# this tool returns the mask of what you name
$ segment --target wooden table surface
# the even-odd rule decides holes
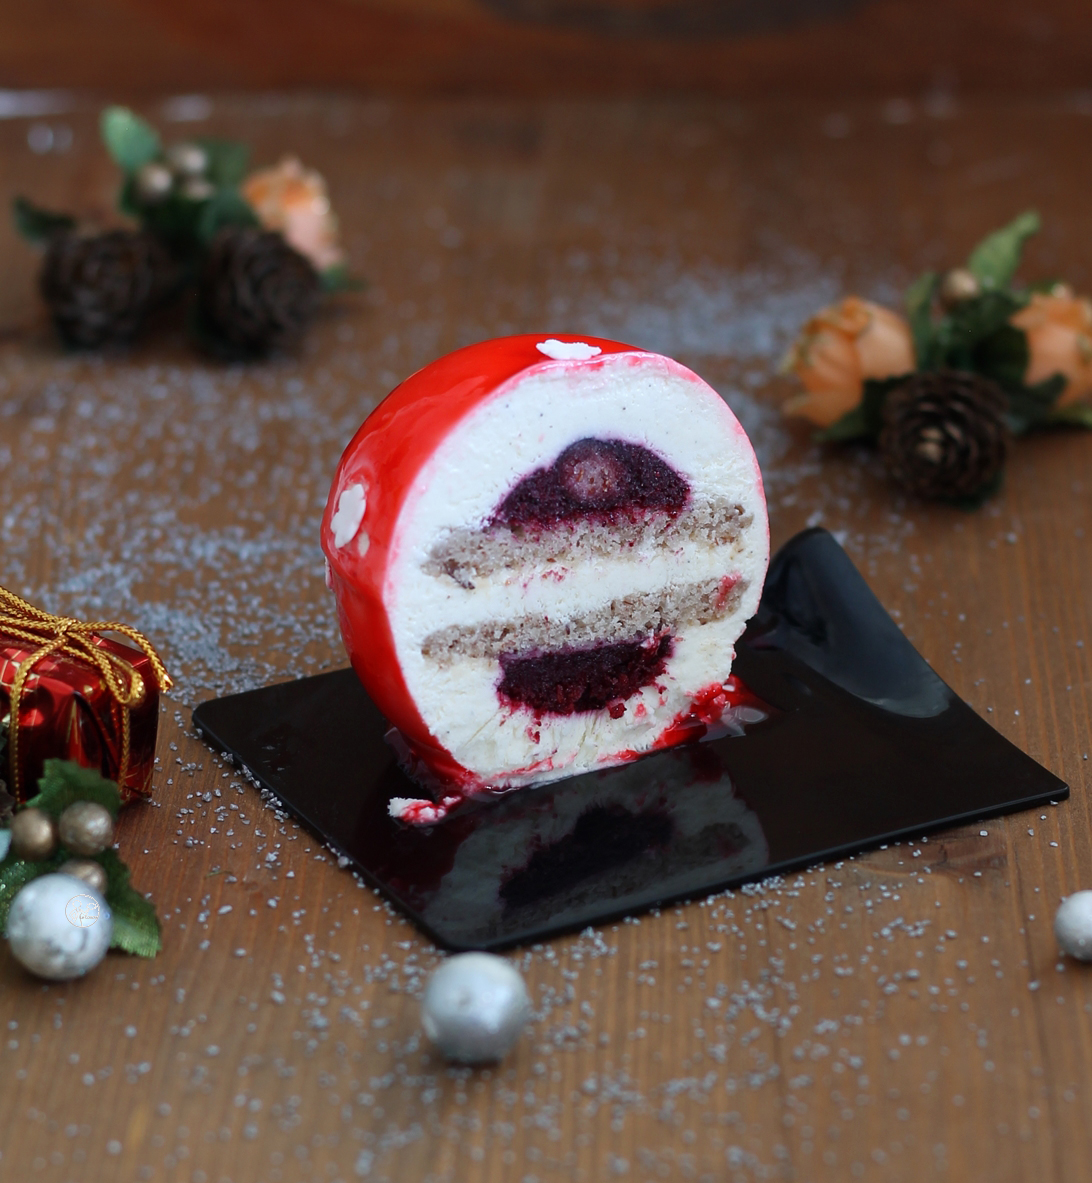
[[[1045,433],[1018,445],[1002,493],[977,514],[907,503],[864,452],[821,452],[776,409],[791,387],[775,365],[801,319],[844,291],[891,300],[921,268],[959,261],[978,236],[1032,204],[1045,218],[1025,271],[1092,287],[1092,121],[1086,100],[962,101],[935,93],[928,102],[844,103],[402,101],[273,95],[214,100],[206,122],[178,124],[171,134],[220,133],[250,138],[260,161],[294,148],[328,175],[353,264],[371,286],[331,306],[299,353],[253,367],[225,367],[196,358],[169,322],[127,354],[64,355],[35,304],[33,252],[0,228],[0,582],[65,613],[117,616],[149,632],[179,679],[162,719],[155,805],[130,809],[121,823],[121,851],[164,919],[165,951],[151,963],[115,955],[77,984],[43,985],[0,956],[0,1177],[20,1180],[385,1181],[392,1183],[713,1180],[1072,1180],[1085,1177],[1092,1148],[1092,972],[1059,957],[1050,924],[1061,895],[1092,884],[1089,812],[1091,437]],[[489,335],[536,330],[604,333],[674,354],[715,383],[752,433],[767,479],[775,546],[809,523],[831,528],[927,660],[1000,731],[1072,785],[1069,802],[948,832],[514,953],[536,1001],[535,1021],[515,1052],[491,1071],[449,1069],[430,1052],[419,1029],[420,989],[438,951],[194,738],[189,709],[204,697],[345,664],[317,544],[317,523],[338,454],[363,417],[398,379],[443,351]],[[95,104],[81,100],[51,115],[0,120],[0,192],[104,215],[114,180],[95,139]],[[53,152],[32,153],[27,132],[36,121],[53,129]]]

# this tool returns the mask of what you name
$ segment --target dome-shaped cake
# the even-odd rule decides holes
[[[740,424],[720,396],[696,375],[671,359],[611,341],[526,335],[485,342],[448,354],[405,380],[370,414],[339,462],[322,525],[322,540],[349,657],[368,692],[396,729],[409,769],[436,793],[441,805],[400,800],[391,809],[408,820],[433,820],[470,792],[539,782],[631,760],[716,720],[729,703],[734,644],[757,606],[769,556],[768,522],[758,461]]]

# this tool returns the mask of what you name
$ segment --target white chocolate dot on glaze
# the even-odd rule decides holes
[[[366,508],[366,491],[363,484],[355,483],[344,488],[339,497],[337,509],[331,519],[331,529],[333,533],[335,546],[340,549],[352,541],[360,527]]]
[[[536,344],[537,350],[553,360],[587,360],[601,353],[601,347],[582,342],[564,342],[551,338]]]

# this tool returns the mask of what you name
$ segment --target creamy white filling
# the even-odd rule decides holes
[[[461,422],[435,452],[404,505],[397,525],[384,593],[396,648],[408,689],[432,734],[459,762],[492,784],[519,784],[560,776],[626,758],[629,751],[646,751],[697,692],[729,675],[735,641],[757,606],[769,551],[765,508],[750,446],[730,411],[715,393],[688,372],[653,354],[607,355],[591,363],[543,365],[504,387]],[[687,543],[670,552],[656,550],[579,563],[570,568],[498,572],[469,590],[423,570],[437,539],[458,528],[483,528],[507,493],[532,470],[551,464],[567,445],[586,437],[623,440],[652,449],[690,483],[692,499],[731,499],[753,522],[735,546],[717,548]],[[495,659],[461,658],[445,667],[422,654],[425,638],[448,625],[479,623],[527,614],[554,618],[572,616],[626,594],[723,575],[745,579],[747,588],[733,614],[680,634],[663,676],[627,700],[621,718],[613,719],[606,710],[536,718],[531,709],[504,707],[496,693],[502,670]]]

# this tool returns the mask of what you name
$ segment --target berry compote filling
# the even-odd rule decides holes
[[[493,522],[509,526],[545,526],[582,517],[611,515],[614,511],[663,510],[676,514],[684,508],[690,492],[688,483],[660,457],[643,446],[620,441],[585,438],[567,447],[549,467],[538,469],[521,480],[502,501]]]
[[[597,710],[610,706],[612,716],[619,717],[624,711],[623,702],[662,674],[672,651],[673,639],[670,635],[605,644],[591,648],[564,650],[530,655],[501,654],[499,658],[503,673],[497,694],[512,704],[527,706],[538,712],[566,715]]]

